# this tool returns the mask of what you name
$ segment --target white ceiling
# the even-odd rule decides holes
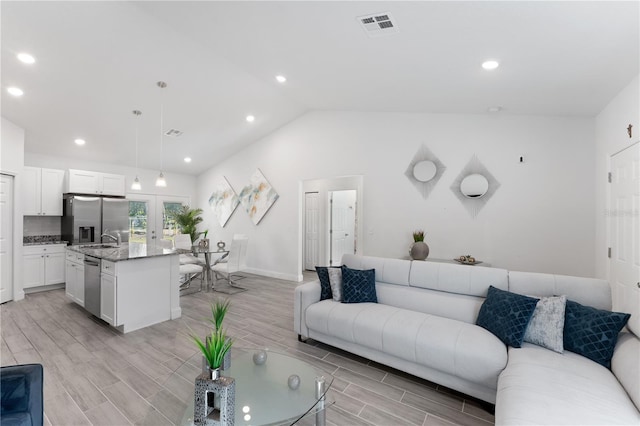
[[[537,2],[512,1],[332,2],[158,2],[1,2],[2,68],[2,115],[27,130],[26,151],[134,166],[135,119],[131,110],[140,109],[140,168],[160,168],[160,103],[163,96],[165,108],[164,131],[174,127],[185,133],[178,138],[164,137],[164,170],[196,175],[311,109],[486,114],[488,106],[503,106],[502,114],[594,116],[640,72],[640,9],[637,1]],[[368,37],[356,17],[389,11],[400,32],[376,38]],[[33,54],[38,62],[27,67],[14,57],[22,50]],[[500,60],[500,67],[490,73],[479,66],[489,58]],[[15,84],[26,92],[20,99],[8,95],[5,89]],[[72,143],[79,136],[88,141],[81,149]],[[283,86],[274,80],[277,73],[289,78]],[[254,124],[244,121],[248,113],[257,116]],[[162,91],[155,85],[160,79],[169,85]],[[181,160],[187,155],[194,159],[189,166]]]

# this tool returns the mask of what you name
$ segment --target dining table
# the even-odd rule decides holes
[[[196,257],[203,255],[205,262],[205,269],[204,273],[207,292],[214,290],[213,272],[211,268],[214,264],[228,256],[229,252],[228,250],[211,247],[204,247],[197,245],[193,245],[191,251]]]

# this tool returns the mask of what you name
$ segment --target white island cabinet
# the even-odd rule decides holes
[[[65,266],[66,276],[66,281],[65,292],[67,297],[84,308],[84,255],[80,253],[67,249]]]
[[[126,333],[164,321],[179,318],[181,314],[179,295],[179,256],[172,250],[143,244],[129,243],[118,247],[99,249],[82,248],[82,246],[72,246],[71,250],[101,259],[100,280],[100,318],[122,332]]]

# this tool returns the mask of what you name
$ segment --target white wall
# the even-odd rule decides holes
[[[22,212],[23,212],[21,198],[18,190],[21,184],[21,175],[24,164],[24,144],[25,134],[24,130],[6,119],[2,116],[1,125],[0,148],[0,172],[14,176],[14,182],[13,241],[13,296],[14,300],[20,300],[24,298],[24,292],[22,286],[22,251],[23,241]]]
[[[99,162],[93,162],[71,158],[51,156],[30,152],[26,152],[24,161],[26,166],[40,167],[65,170],[70,169],[76,169],[124,175],[126,176],[126,191],[130,191],[130,187],[136,175],[136,169],[131,167]],[[138,169],[138,175],[142,185],[142,191],[131,191],[137,193],[160,195],[187,196],[192,200],[195,200],[196,188],[196,177],[189,175],[164,172],[167,183],[167,188],[160,188],[155,186],[155,182],[160,170]]]
[[[458,115],[334,112],[310,112],[199,176],[197,202],[205,211],[205,223],[215,239],[230,240],[234,233],[249,234],[248,266],[271,275],[295,280],[299,275],[301,181],[361,174],[364,178],[363,211],[363,255],[405,257],[415,229],[424,229],[433,258],[449,258],[470,254],[495,266],[511,269],[588,276],[594,275],[594,207],[593,171],[595,166],[594,124],[593,119],[496,115]],[[240,206],[223,230],[208,207],[208,196],[224,175],[238,193],[256,168],[260,168],[280,197],[258,226],[254,226]],[[475,219],[471,218],[449,187],[474,153],[502,185]],[[425,144],[448,168],[426,201],[403,174],[421,144]]]
[[[617,95],[603,110],[596,118],[595,123],[596,154],[595,183],[596,202],[595,209],[596,232],[595,251],[595,273],[598,278],[609,279],[609,271],[610,263],[606,253],[610,241],[609,234],[610,223],[608,214],[610,193],[607,181],[607,174],[610,170],[610,162],[611,156],[640,139],[640,76],[638,76]],[[633,127],[633,137],[629,138],[626,128],[631,123]]]

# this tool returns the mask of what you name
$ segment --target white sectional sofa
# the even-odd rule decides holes
[[[343,264],[352,269],[375,269],[377,303],[341,303],[329,299],[320,301],[320,282],[316,281],[298,286],[295,291],[294,328],[301,338],[311,338],[434,382],[496,405],[496,424],[640,424],[640,340],[633,333],[622,333],[614,354],[611,370],[579,355],[566,351],[560,354],[541,347],[525,343],[521,349],[509,348],[491,333],[475,324],[478,313],[490,286],[517,293],[535,296],[566,295],[568,299],[600,309],[611,309],[611,292],[607,281],[594,279],[509,271],[503,269],[406,260],[344,255]]]

